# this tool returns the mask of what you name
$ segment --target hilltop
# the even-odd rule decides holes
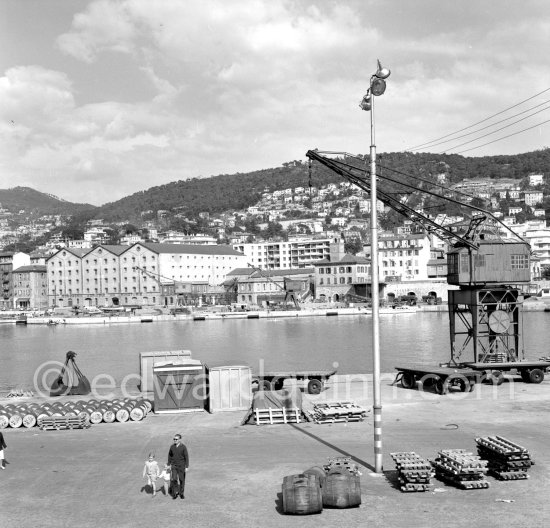
[[[0,189],[0,203],[2,208],[14,214],[22,212],[27,216],[60,215],[67,216],[87,211],[92,215],[96,207],[89,204],[71,203],[51,194],[43,193],[28,187],[22,187],[18,186],[10,189]]]
[[[280,167],[255,171],[247,173],[225,174],[204,178],[195,178],[177,181],[148,189],[98,207],[88,204],[71,203],[51,195],[39,192],[27,187],[17,187],[0,191],[0,205],[11,212],[23,210],[27,213],[73,215],[83,218],[101,218],[108,222],[123,221],[138,221],[141,211],[176,210],[190,217],[196,217],[200,211],[218,215],[225,211],[245,209],[256,204],[264,192],[300,187],[308,188],[310,184],[317,187],[342,180],[339,176],[314,163],[310,174],[307,161],[292,161]],[[445,174],[448,186],[466,179],[481,178],[499,179],[510,178],[520,180],[531,173],[550,175],[550,148],[523,154],[479,157],[467,157],[451,154],[412,153],[406,152],[380,154],[378,158],[379,170],[390,169],[400,171],[403,179],[412,182],[421,177],[435,180],[438,174]]]

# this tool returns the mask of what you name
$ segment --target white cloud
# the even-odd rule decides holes
[[[189,177],[261,169],[302,157],[308,148],[368,152],[368,115],[357,108],[379,56],[392,71],[386,94],[377,101],[377,137],[380,151],[398,150],[457,130],[545,88],[544,72],[549,66],[543,43],[550,28],[533,1],[524,13],[482,2],[475,12],[443,2],[328,2],[192,0],[124,0],[118,1],[96,0],[74,16],[71,27],[56,39],[65,61],[58,71],[39,66],[20,66],[9,69],[0,80],[0,137],[0,170],[32,183],[34,173],[41,188],[72,200],[70,193],[98,202],[110,201],[142,189]],[[148,97],[132,97],[130,84],[116,84],[128,72],[148,89]],[[84,93],[83,78],[103,89],[95,98]],[[14,177],[0,177],[1,186],[11,182]],[[542,140],[534,141],[531,148],[540,148]],[[115,70],[106,76],[107,63]]]

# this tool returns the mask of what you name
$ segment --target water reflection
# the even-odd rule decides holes
[[[139,351],[191,349],[193,356],[211,365],[236,364],[250,365],[255,372],[263,359],[266,370],[299,370],[306,369],[329,370],[336,366],[340,374],[372,371],[372,319],[367,316],[341,316],[279,319],[188,321],[178,321],[149,324],[136,324],[93,326],[24,326],[0,325],[0,389],[31,388],[34,371],[44,362],[52,360],[63,361],[68,350],[77,351],[77,364],[89,379],[104,373],[114,376],[118,383],[128,374],[139,373]],[[392,372],[397,364],[416,362],[437,364],[449,360],[450,348],[448,314],[417,313],[413,315],[380,316],[380,350],[382,371]],[[527,358],[536,359],[545,354],[550,331],[550,314],[542,312],[525,313],[523,337]]]

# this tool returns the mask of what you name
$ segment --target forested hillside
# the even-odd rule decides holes
[[[93,210],[97,208],[89,204],[78,204],[65,201],[55,196],[37,191],[28,187],[15,187],[8,189],[0,189],[0,203],[2,207],[12,213],[17,213],[22,210],[28,215],[70,215],[89,210],[89,214],[93,214]]]
[[[219,213],[230,210],[241,210],[257,203],[263,192],[298,187],[321,186],[331,182],[342,182],[341,177],[314,163],[310,174],[307,161],[303,160],[286,163],[281,167],[261,170],[248,173],[226,174],[207,178],[178,181],[139,192],[114,202],[97,207],[87,204],[74,204],[26,187],[18,187],[0,191],[0,204],[13,213],[24,209],[27,213],[76,215],[81,221],[90,218],[102,218],[109,222],[122,220],[137,221],[142,211],[172,210],[177,209],[189,217],[196,217],[199,212]],[[434,180],[437,174],[446,173],[448,184],[456,183],[466,178],[512,178],[520,180],[530,173],[541,173],[550,177],[550,148],[538,151],[510,156],[468,157],[457,155],[421,153],[417,154],[404,152],[378,154],[378,168],[385,174],[413,182],[418,178]],[[353,164],[361,163],[361,159],[355,158]],[[368,167],[368,158],[363,161]]]
[[[281,167],[246,173],[241,173],[175,182],[143,191],[103,206],[96,211],[96,216],[109,220],[120,220],[132,218],[141,211],[178,208],[191,217],[202,211],[206,211],[212,214],[230,210],[239,210],[257,204],[262,192],[301,186],[308,187],[310,181],[313,186],[342,181],[340,177],[321,166],[314,164],[310,178],[307,161],[286,163]],[[550,176],[550,148],[538,151],[511,156],[467,157],[456,155],[421,153],[388,153],[379,155],[378,163],[381,171],[387,167],[409,176],[412,182],[417,177],[434,178],[437,173],[447,173],[450,185],[466,178],[513,178],[519,180],[531,173],[542,173]]]

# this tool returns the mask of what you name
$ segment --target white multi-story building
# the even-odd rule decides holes
[[[514,226],[514,231],[525,239],[531,245],[531,249],[540,260],[539,262],[541,267],[545,267],[550,266],[550,228],[546,227],[546,223],[543,219],[538,221],[532,221]]]
[[[529,175],[529,185],[531,186],[542,185],[544,181],[544,177],[543,174],[533,174]]]
[[[199,283],[213,286],[222,284],[229,272],[246,266],[246,257],[228,246],[139,243],[129,246],[103,245],[90,250],[78,249],[61,249],[47,260],[48,293],[50,306],[123,305],[138,305],[151,304],[174,305],[178,292]]]
[[[525,191],[524,194],[524,200],[525,204],[529,206],[533,206],[542,202],[544,197],[542,191]]]
[[[378,245],[379,249],[379,276],[383,280],[387,277],[398,277],[401,281],[414,280],[428,280],[428,262],[430,261],[432,244],[429,236],[425,234],[408,234],[404,235],[388,234],[381,233],[379,237]],[[370,245],[365,249],[370,256]]]
[[[310,267],[316,262],[336,254],[341,254],[339,258],[343,255],[343,242],[338,238],[296,238],[285,241],[278,241],[238,244],[233,244],[233,249],[244,254],[249,265],[263,269],[288,269]]]

